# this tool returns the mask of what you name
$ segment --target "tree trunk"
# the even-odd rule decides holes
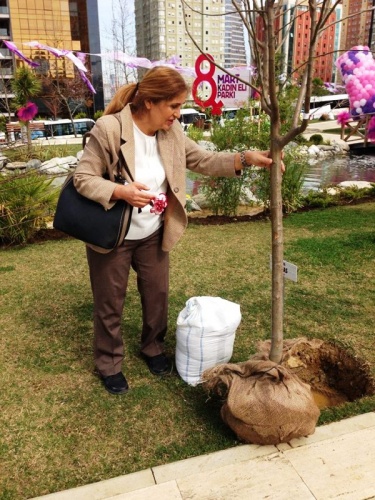
[[[272,137],[272,130],[271,132],[271,154],[273,161],[271,168],[271,211],[272,233],[272,303],[271,326],[271,343],[270,358],[273,362],[280,363],[282,355],[283,339],[283,319],[284,297],[283,247],[283,221],[282,204],[281,185],[282,181],[281,162],[281,156],[282,152],[281,147],[276,138]]]
[[[31,158],[32,149],[31,134],[30,122],[28,120],[26,123],[27,141],[27,148],[28,154]]]

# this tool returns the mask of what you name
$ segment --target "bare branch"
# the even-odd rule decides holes
[[[240,17],[251,41],[251,53],[258,70],[258,90],[252,83],[241,81],[259,92],[261,100],[261,107],[270,117],[271,124],[270,139],[270,155],[273,162],[271,168],[271,211],[272,233],[272,337],[270,358],[279,364],[282,355],[283,333],[283,240],[281,184],[282,180],[280,165],[283,147],[306,129],[309,120],[310,102],[312,94],[312,84],[315,60],[317,56],[317,44],[323,31],[330,28],[339,21],[327,24],[341,0],[301,0],[294,4],[286,23],[280,21],[281,29],[276,22],[286,12],[279,10],[283,3],[278,0],[232,0],[233,9]],[[298,12],[298,7],[307,5],[310,19],[310,40],[307,59],[299,68],[294,68],[293,73],[303,69],[300,76],[300,86],[297,98],[293,104],[295,108],[290,129],[282,135],[279,100],[284,83],[279,82],[277,71],[277,56],[288,35],[281,30],[289,30],[303,14]],[[185,29],[193,43],[200,53],[204,53],[191,35],[185,18]],[[185,0],[181,0],[185,17],[185,7],[204,16],[210,15],[191,8]],[[301,122],[299,114],[303,104],[305,113]],[[226,69],[215,63],[216,67],[230,74]],[[259,35],[258,24],[262,24],[263,31]]]

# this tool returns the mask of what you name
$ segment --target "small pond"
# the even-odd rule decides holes
[[[349,155],[345,156],[337,156],[333,158],[327,158],[316,160],[310,160],[310,165],[306,173],[303,189],[304,193],[331,185],[336,185],[344,181],[366,181],[375,183],[375,155]],[[187,194],[194,195],[198,193],[200,181],[187,178]]]
[[[339,156],[332,158],[328,158],[316,160],[310,160],[310,166],[305,176],[304,191],[314,190],[331,185],[336,185],[344,181],[366,181],[375,183],[375,155],[350,155],[346,156]]]

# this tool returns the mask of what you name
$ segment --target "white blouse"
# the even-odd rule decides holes
[[[156,136],[149,136],[143,133],[133,121],[133,125],[135,144],[135,181],[145,184],[150,188],[149,193],[155,193],[156,196],[161,193],[166,193],[167,189],[167,182],[164,169],[157,146]],[[125,239],[136,240],[145,238],[155,232],[162,225],[162,215],[157,215],[150,212],[151,206],[147,205],[139,211],[135,206],[133,209],[131,223],[127,235]]]

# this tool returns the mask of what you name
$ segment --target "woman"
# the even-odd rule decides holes
[[[134,269],[137,275],[137,286],[141,297],[143,325],[140,352],[152,374],[161,376],[170,373],[172,369],[172,362],[164,353],[163,344],[167,329],[169,273],[169,252],[181,237],[187,225],[186,204],[186,168],[205,175],[234,177],[241,174],[242,169],[251,164],[268,168],[272,162],[267,152],[247,151],[240,153],[216,153],[207,151],[185,136],[178,120],[181,108],[187,98],[188,88],[185,81],[177,71],[166,67],[157,67],[147,72],[141,82],[125,85],[119,89],[94,127],[74,176],[75,185],[81,194],[102,204],[105,209],[110,209],[117,200],[123,199],[133,206],[131,221],[123,243],[115,249],[106,253],[98,248],[86,247],[94,302],[94,356],[96,369],[103,381],[105,389],[113,394],[122,394],[128,390],[128,384],[122,372],[123,342],[120,327],[130,268]],[[127,180],[122,184],[103,178],[106,172],[116,172],[118,164],[122,165],[121,176]]]

